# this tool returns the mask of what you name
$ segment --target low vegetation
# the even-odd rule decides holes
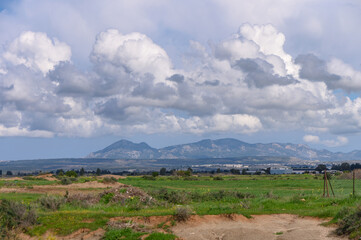
[[[107,230],[103,239],[175,239],[170,230],[171,222],[161,224],[160,228],[163,233],[134,224],[109,224],[114,217],[151,216],[167,215],[173,219],[172,225],[187,220],[193,215],[221,214],[228,216],[235,214],[242,214],[246,216],[257,214],[289,213],[306,216],[324,217],[332,217],[339,227],[337,233],[342,235],[346,234],[354,238],[361,236],[361,208],[356,207],[361,201],[361,197],[350,195],[352,191],[352,181],[334,176],[331,179],[336,197],[323,198],[323,175],[263,175],[259,176],[245,175],[193,175],[188,171],[182,171],[172,176],[156,175],[134,176],[118,179],[111,177],[81,176],[66,172],[55,181],[38,179],[32,176],[19,180],[0,180],[0,186],[4,188],[19,189],[19,193],[9,192],[4,191],[0,193],[0,234],[4,239],[17,231],[22,231],[32,236],[40,236],[49,230],[57,235],[68,235],[79,229],[84,228],[94,231],[100,228]],[[357,186],[361,186],[361,180],[356,180]]]

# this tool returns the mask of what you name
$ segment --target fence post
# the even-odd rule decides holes
[[[327,197],[329,197],[328,181],[327,178],[327,171],[325,170],[324,169],[325,173],[325,182],[327,193]]]
[[[355,196],[355,168],[353,171],[353,196]]]

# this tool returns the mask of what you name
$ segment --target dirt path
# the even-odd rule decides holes
[[[0,193],[30,193],[53,194],[57,194],[64,195],[67,191],[70,193],[79,192],[86,193],[91,192],[95,193],[97,192],[104,191],[104,189],[114,188],[125,185],[117,182],[115,183],[103,183],[95,181],[90,182],[82,183],[77,183],[66,185],[35,185],[31,188],[9,187],[0,187]]]
[[[185,223],[180,223],[171,229],[175,234],[185,240],[236,240],[247,240],[311,240],[325,240],[348,239],[333,235],[334,227],[326,227],[319,225],[324,222],[324,220],[313,218],[284,214],[277,214],[273,215],[257,215],[250,219],[237,215],[231,219],[224,216],[193,216],[190,220]]]

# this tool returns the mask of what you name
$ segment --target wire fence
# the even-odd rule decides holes
[[[356,196],[358,193],[361,194],[361,170],[357,169],[349,172],[345,172],[340,174],[332,174],[326,171],[323,174],[324,183],[323,186],[323,196],[326,197],[331,197],[348,196],[353,195],[351,196]]]

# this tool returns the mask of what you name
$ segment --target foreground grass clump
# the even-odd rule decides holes
[[[335,218],[338,218],[338,226],[339,226],[335,232],[339,235],[348,235],[353,239],[359,239],[361,235],[361,209],[359,206],[357,209],[345,208],[341,209],[341,211],[337,214]]]
[[[174,219],[179,222],[184,222],[188,220],[191,216],[193,211],[192,210],[189,206],[184,207],[182,206],[178,207],[177,207],[174,214]]]
[[[0,205],[0,235],[1,239],[12,239],[13,230],[18,229],[22,230],[37,223],[37,216],[35,212],[31,207],[26,205],[19,202],[6,200],[1,200]]]
[[[147,240],[174,240],[178,238],[176,236],[172,234],[168,234],[164,233],[163,233],[156,232],[152,233],[144,239]]]
[[[135,232],[131,229],[130,228],[127,228],[123,229],[114,229],[107,231],[103,239],[106,240],[118,240],[122,239],[133,240],[137,240],[146,233],[140,232]]]
[[[122,229],[112,229],[106,232],[105,236],[104,236],[103,240],[118,240],[122,239],[131,240],[138,240],[142,239],[142,237],[148,233],[144,232],[137,232],[133,230],[130,228],[124,228]],[[175,235],[166,233],[154,232],[143,238],[146,240],[174,240],[178,238]]]

